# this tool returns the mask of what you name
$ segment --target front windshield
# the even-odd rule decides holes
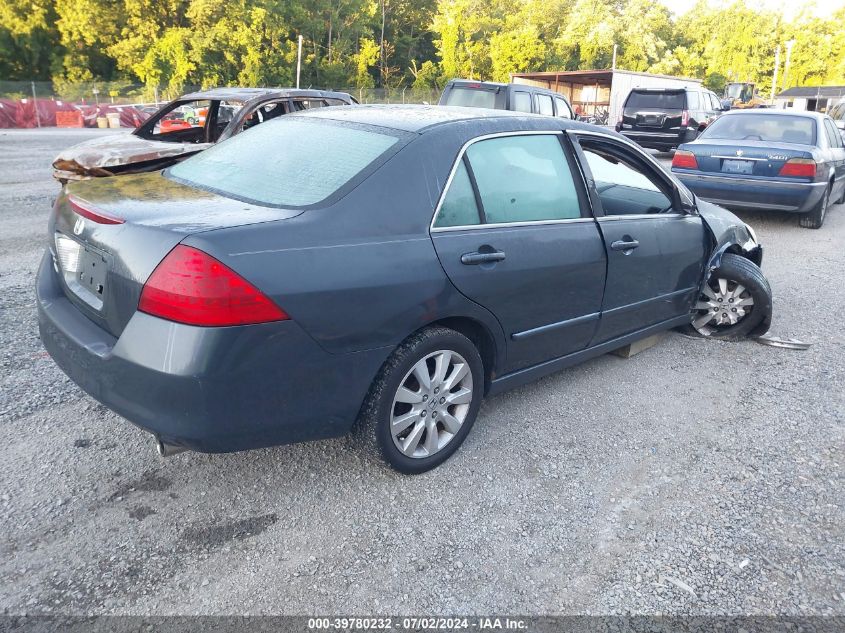
[[[700,134],[699,139],[717,139],[750,140],[770,142],[780,142],[807,145],[814,145],[816,138],[816,126],[814,118],[788,115],[757,113],[744,113],[735,115],[725,115],[717,119],[712,123]]]

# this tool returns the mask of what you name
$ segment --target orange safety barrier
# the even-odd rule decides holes
[[[76,110],[74,111],[60,111],[56,112],[56,126],[62,128],[79,128],[83,127],[83,117],[82,112]]]

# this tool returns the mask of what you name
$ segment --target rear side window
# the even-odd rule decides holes
[[[467,226],[480,224],[480,218],[472,185],[463,159],[459,165],[450,184],[449,189],[444,199],[435,222],[435,226],[441,227]]]
[[[686,96],[687,96],[687,109],[694,110],[698,110],[700,107],[700,98],[699,100],[700,93],[696,92],[688,92]]]
[[[270,206],[295,207],[313,205],[331,196],[398,142],[399,138],[383,133],[336,123],[289,116],[277,119],[245,132],[169,168],[164,174],[189,184],[235,198]]]
[[[466,153],[476,181],[483,209],[483,213],[487,223],[504,223],[580,218],[580,208],[574,181],[557,135],[526,135],[501,137],[478,142],[470,146]]]
[[[544,115],[553,116],[553,106],[552,97],[548,95],[541,94],[537,94],[536,97],[538,108],[538,113]]]
[[[513,94],[513,110],[517,111],[530,113],[532,111],[531,106],[531,98],[529,93],[520,91],[515,91]]]
[[[744,113],[735,115],[729,114],[718,118],[705,129],[699,138],[746,140],[754,140],[770,142],[782,142],[809,145],[815,145],[816,139],[816,123],[814,119],[807,117],[774,114],[756,113]]]
[[[682,110],[686,108],[684,91],[674,91],[670,92],[660,91],[639,91],[635,90],[631,92],[625,105],[626,108],[643,109],[649,108],[660,109],[671,109]]]
[[[833,148],[840,148],[843,146],[842,137],[838,130],[832,122],[831,120],[825,119],[824,124],[828,138],[829,145]]]

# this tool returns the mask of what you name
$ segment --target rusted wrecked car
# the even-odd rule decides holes
[[[164,106],[131,133],[94,138],[64,150],[53,162],[54,177],[64,185],[67,181],[159,170],[180,161],[244,130],[281,115],[308,109],[357,103],[348,93],[316,90],[265,88],[217,88],[184,95]]]

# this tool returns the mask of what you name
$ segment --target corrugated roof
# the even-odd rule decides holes
[[[618,69],[594,69],[592,70],[557,71],[547,71],[515,73],[511,76],[528,79],[549,81],[554,79],[569,83],[587,84],[602,83],[609,84],[614,74],[618,74],[642,76],[657,77],[682,81],[702,83],[702,80],[698,79]]]
[[[845,86],[802,86],[790,88],[776,95],[776,98],[822,98],[845,97]]]

